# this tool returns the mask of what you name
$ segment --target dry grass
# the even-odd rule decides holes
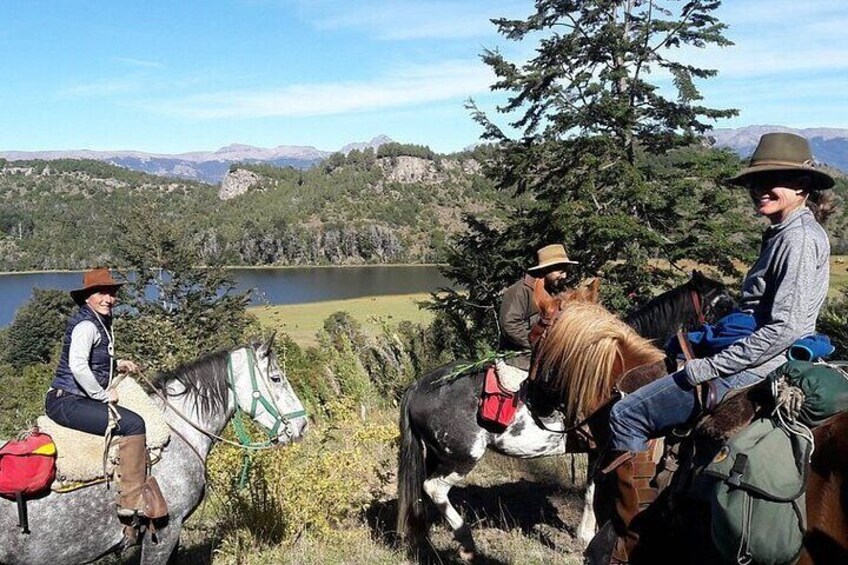
[[[479,564],[576,564],[582,562],[573,534],[582,506],[582,484],[585,478],[585,456],[576,458],[576,485],[571,484],[571,460],[570,456],[523,461],[489,453],[463,484],[451,490],[451,499],[472,527],[478,546]],[[372,493],[368,501],[341,523],[331,528],[306,528],[276,544],[260,538],[249,527],[229,528],[216,524],[216,520],[230,520],[226,504],[216,503],[217,494],[191,518],[183,534],[178,562],[193,564],[254,564],[275,563],[304,565],[335,564],[356,565],[413,563],[398,544],[393,531],[397,510],[395,478],[395,440],[385,439],[378,449],[383,454],[372,458],[349,458],[347,476],[356,478],[356,484],[369,484]],[[351,422],[333,431],[315,429],[299,448],[314,451],[319,445],[322,452],[330,454],[349,450],[357,429],[393,423],[397,417],[394,410],[387,409],[372,413],[358,425]],[[430,563],[464,564],[458,557],[457,546],[444,522],[431,506],[432,517]],[[328,477],[307,477],[293,467],[290,472],[283,472],[277,480],[322,482]],[[323,501],[328,513],[336,511],[333,505]],[[317,488],[315,484],[305,485],[305,492]]]
[[[840,294],[842,288],[848,285],[848,256],[844,255],[832,255],[830,260],[831,268],[830,284],[828,296],[833,297]],[[694,262],[685,260],[679,262],[678,266],[688,271],[695,269],[703,270],[709,277],[721,278],[718,274],[709,268]],[[737,289],[741,284],[741,279],[737,280],[724,280],[733,289]],[[735,266],[743,273],[747,272],[749,265],[738,263]],[[655,265],[667,268],[669,263],[662,261],[654,261]]]
[[[830,298],[839,295],[844,287],[848,284],[848,256],[831,256],[831,273],[829,294]]]

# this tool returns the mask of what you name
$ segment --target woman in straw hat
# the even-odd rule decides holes
[[[83,275],[83,286],[69,293],[80,308],[70,319],[65,332],[60,360],[45,402],[46,414],[58,424],[93,434],[104,435],[109,424],[109,403],[113,405],[121,415],[113,434],[119,435],[118,496],[118,515],[130,517],[144,509],[140,491],[146,477],[145,421],[135,412],[117,406],[117,392],[109,387],[115,370],[119,372],[135,372],[139,368],[130,360],[114,360],[114,335],[112,329],[112,310],[117,300],[117,291],[123,284],[114,280],[107,268],[88,270]]]
[[[770,224],[763,236],[760,254],[744,280],[738,310],[753,316],[756,322],[755,331],[711,357],[689,361],[683,370],[662,378],[625,397],[614,406],[610,418],[612,451],[607,456],[604,473],[616,473],[616,513],[613,524],[619,537],[612,562],[627,562],[629,552],[638,540],[638,534],[628,527],[635,516],[654,497],[633,485],[635,480],[653,477],[653,470],[645,470],[642,460],[635,466],[633,457],[647,448],[646,442],[692,420],[698,411],[695,386],[707,382],[719,401],[729,390],[758,382],[787,360],[786,351],[796,340],[814,333],[816,320],[828,292],[830,247],[827,235],[819,222],[831,211],[829,193],[823,192],[835,183],[828,174],[815,168],[807,139],[789,133],[773,133],[762,136],[748,166],[728,181],[731,185],[747,188],[757,213],[767,218]]]

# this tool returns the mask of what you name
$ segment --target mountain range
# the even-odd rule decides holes
[[[337,151],[327,151],[308,146],[281,145],[271,148],[264,148],[241,144],[232,144],[213,151],[201,151],[176,154],[159,154],[136,151],[96,151],[84,150],[27,152],[21,151],[10,151],[0,152],[0,157],[11,161],[18,160],[89,159],[103,161],[129,169],[167,177],[172,177],[214,184],[219,184],[233,163],[262,163],[304,170],[308,169],[336,152],[347,154],[351,151],[378,147],[393,140],[384,134],[367,141],[347,144]],[[714,141],[715,146],[730,148],[743,157],[749,156],[753,151],[760,136],[764,133],[781,131],[796,133],[809,139],[814,156],[820,162],[848,172],[848,129],[830,128],[816,128],[796,129],[778,125],[753,125],[737,128],[718,128],[709,132],[708,137]]]
[[[311,146],[297,146],[281,145],[271,148],[264,148],[241,144],[231,144],[214,151],[200,151],[175,154],[160,154],[129,150],[121,151],[63,150],[43,151],[0,151],[0,157],[10,161],[27,160],[86,159],[102,161],[132,170],[158,175],[216,184],[222,180],[233,163],[262,163],[305,170],[324,160],[335,152],[346,154],[353,150],[362,150],[369,147],[376,149],[381,145],[394,141],[386,135],[380,135],[368,141],[347,144],[337,151],[324,151]]]
[[[737,128],[718,128],[711,131],[707,136],[714,139],[716,146],[730,148],[743,157],[749,157],[755,149],[760,136],[766,133],[777,132],[795,133],[808,139],[815,159],[821,163],[848,172],[848,129],[830,128],[809,128],[799,129],[776,125],[755,125]]]

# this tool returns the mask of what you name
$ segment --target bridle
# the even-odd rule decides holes
[[[271,390],[267,375],[270,371],[270,355],[267,369],[264,374],[260,368],[254,349],[250,347],[243,347],[228,353],[227,363],[228,379],[228,388],[233,394],[235,402],[235,413],[233,417],[233,425],[239,441],[235,442],[205,429],[186,416],[169,401],[167,395],[154,385],[144,373],[138,374],[151,388],[168,408],[191,427],[214,441],[218,441],[246,451],[260,450],[274,448],[280,445],[276,440],[278,430],[283,426],[283,432],[290,440],[293,436],[292,419],[306,416],[306,411],[302,409],[286,413],[282,413],[272,396],[270,399],[263,394],[259,387],[259,381],[256,376],[257,371],[265,384],[267,391]],[[261,404],[275,420],[272,428],[265,430],[268,435],[268,440],[261,442],[253,442],[247,432],[241,419],[242,410],[238,401],[233,364],[233,355],[242,350],[246,352],[252,390],[252,400],[249,414],[252,419],[256,416],[257,407]],[[205,459],[185,437],[169,423],[169,427],[195,454],[205,467]]]
[[[689,295],[693,305],[698,322],[701,325],[707,323],[707,316],[712,313],[717,303],[726,293],[722,292],[722,288],[711,288],[706,291],[702,297],[696,288],[692,287],[689,290]]]
[[[706,318],[704,312],[702,308],[702,300],[700,295],[696,289],[690,288],[689,294],[698,320],[698,323],[702,325],[706,322]]]
[[[271,447],[279,436],[278,431],[282,425],[284,435],[290,440],[293,436],[292,419],[306,416],[306,411],[302,409],[286,413],[282,413],[273,397],[268,398],[261,392],[256,374],[258,372],[265,383],[266,389],[270,391],[271,387],[269,382],[271,363],[270,354],[268,358],[268,364],[264,373],[259,367],[255,352],[251,346],[243,348],[248,357],[248,364],[251,386],[251,405],[248,414],[251,419],[255,419],[260,403],[274,420],[273,426],[269,429],[265,429],[268,439],[262,442],[252,442],[249,435],[245,429],[241,416],[243,411],[240,406],[236,390],[233,363],[233,355],[242,349],[228,353],[228,385],[233,394],[236,401],[236,409],[233,419],[233,425],[239,440],[238,446],[244,449],[259,449]]]
[[[541,312],[539,319],[531,329],[528,339],[530,344],[531,362],[529,373],[529,380],[535,380],[536,376],[536,352],[547,337],[550,328],[556,324],[563,311],[561,303],[558,303],[556,312],[550,316],[546,316]]]

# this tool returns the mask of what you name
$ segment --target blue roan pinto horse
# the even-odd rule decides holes
[[[307,421],[302,405],[278,365],[270,341],[264,344],[254,344],[210,355],[158,377],[154,386],[167,400],[167,407],[158,395],[153,400],[162,407],[165,419],[174,431],[161,459],[152,469],[169,507],[169,518],[157,529],[158,543],[153,543],[148,534],[143,541],[141,560],[142,565],[166,563],[177,547],[183,524],[201,502],[206,484],[204,462],[215,440],[239,408],[251,415],[254,421],[267,430],[275,430],[273,440],[282,444],[298,438],[304,431]],[[23,534],[18,526],[15,502],[0,499],[0,564],[37,564],[54,563],[63,565],[89,562],[119,549],[122,541],[122,526],[115,512],[115,492],[102,483],[63,494],[52,493],[28,503],[31,534]],[[247,359],[247,363],[233,364],[232,378],[228,378],[228,364],[234,356]]]
[[[529,402],[522,405],[511,424],[504,431],[495,432],[481,426],[478,420],[478,402],[481,396],[486,369],[446,380],[463,361],[438,368],[423,376],[405,392],[400,411],[401,440],[398,473],[398,533],[404,536],[413,547],[421,545],[427,534],[425,495],[433,501],[450,526],[463,558],[472,558],[476,550],[470,528],[449,501],[448,494],[451,488],[462,481],[478,463],[488,449],[516,458],[531,458],[566,454],[566,435],[560,432],[575,422],[564,422],[562,415],[543,402],[535,402],[531,390]],[[705,321],[713,323],[731,310],[734,303],[725,286],[695,271],[688,282],[653,299],[644,307],[624,320],[638,332],[661,346],[680,329]],[[577,530],[577,538],[586,545],[596,533],[593,508],[594,484],[587,485],[583,515]],[[568,298],[587,300],[579,294]]]

